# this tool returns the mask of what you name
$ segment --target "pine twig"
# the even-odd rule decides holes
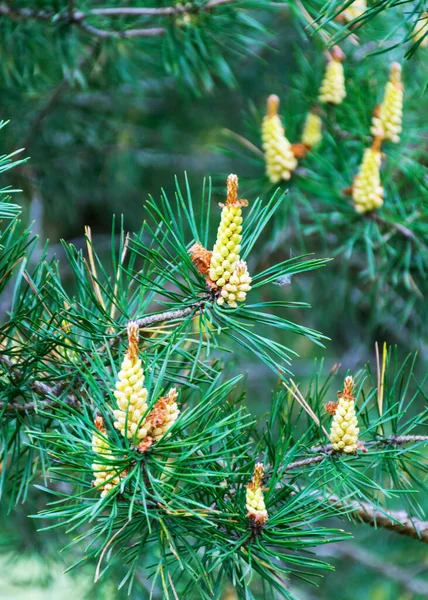
[[[200,308],[200,303],[197,303],[182,309],[178,309],[174,311],[169,311],[152,315],[135,320],[141,330],[151,325],[177,319],[182,319],[190,315],[198,308]]]
[[[34,380],[29,383],[31,389],[38,395],[49,399],[37,402],[33,401],[24,403],[14,401],[10,402],[4,401],[0,401],[0,411],[20,413],[25,412],[32,412],[41,408],[58,406],[62,403],[68,404],[69,406],[78,407],[80,404],[78,400],[73,394],[69,394],[66,398],[60,400],[60,395],[63,387],[62,383],[51,386],[39,380]],[[7,356],[3,354],[0,357],[0,363],[6,366],[10,373],[21,375],[19,365],[16,364]]]
[[[152,17],[175,16],[186,13],[210,12],[221,6],[236,3],[238,0],[212,0],[205,5],[189,8],[179,5],[159,8],[129,7],[101,8],[93,9],[86,11],[76,11],[71,7],[65,12],[58,13],[54,11],[36,10],[29,8],[14,8],[4,4],[0,5],[0,15],[8,17],[13,20],[35,20],[51,22],[60,22],[77,26],[87,33],[101,39],[112,38],[127,38],[154,37],[163,36],[166,32],[165,27],[153,27],[115,31],[102,29],[86,23],[87,19],[94,16],[111,17]]]
[[[404,511],[397,511],[381,512],[369,503],[355,501],[350,503],[342,500],[337,496],[333,495],[326,500],[335,507],[347,509],[352,515],[352,516],[369,525],[376,528],[383,528],[405,536],[413,538],[428,544],[428,522],[411,517]]]

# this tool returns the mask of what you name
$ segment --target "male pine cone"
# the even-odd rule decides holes
[[[147,398],[148,392],[143,386],[145,378],[141,359],[138,358],[138,333],[139,329],[136,323],[130,322],[128,326],[128,350],[123,360],[116,384],[116,389],[114,393],[117,402],[118,410],[113,411],[115,418],[114,427],[120,431],[124,437],[131,438],[135,436],[139,441],[146,437],[148,432],[143,419],[148,407],[147,402]]]
[[[96,462],[92,464],[92,470],[95,478],[92,485],[101,492],[101,497],[105,497],[110,491],[120,483],[120,474],[114,466],[110,464]],[[92,448],[93,452],[99,455],[103,461],[110,462],[114,461],[108,442],[106,435],[106,431],[102,417],[98,416],[95,420],[95,425],[97,430],[92,437]]]
[[[365,149],[362,162],[359,171],[354,180],[352,188],[352,195],[354,202],[354,207],[357,212],[362,213],[372,211],[382,206],[384,193],[380,178],[381,153],[374,144],[374,147]]]
[[[343,392],[339,393],[338,398],[338,404],[333,419],[330,435],[330,440],[334,450],[346,453],[352,453],[356,452],[358,445],[358,437],[359,431],[357,418],[355,410],[355,399],[352,394],[354,383],[353,378],[349,376],[345,380]]]
[[[301,141],[306,147],[310,149],[320,143],[322,139],[322,121],[319,115],[313,112],[309,112],[306,118],[302,134]]]
[[[341,104],[346,95],[344,71],[342,61],[344,57],[342,53],[337,50],[336,52],[332,52],[332,57],[327,64],[326,70],[324,76],[319,92],[319,101],[323,103],[335,104],[336,105]]]
[[[262,463],[256,463],[251,482],[248,484],[246,494],[246,501],[247,517],[254,522],[255,525],[261,526],[265,524],[268,519],[268,515],[264,500],[263,490],[262,485],[264,473],[264,469]]]
[[[265,156],[266,173],[271,183],[277,183],[283,180],[289,180],[292,172],[297,166],[297,160],[294,156],[290,142],[285,136],[285,131],[278,114],[279,102],[279,98],[275,95],[270,95],[267,101],[267,115],[264,117],[262,127],[262,139]]]
[[[401,67],[399,63],[392,63],[390,77],[385,87],[384,95],[382,103],[378,106],[373,117],[372,122],[371,133],[377,138],[389,140],[397,144],[400,140],[400,135],[402,128],[403,98],[403,87],[401,81]]]
[[[237,306],[237,301],[242,302],[246,299],[247,292],[251,290],[251,285],[252,279],[249,274],[246,262],[241,260],[239,260],[236,264],[233,272],[228,282],[223,287],[219,297],[217,300],[218,304],[222,305],[226,303],[229,307],[236,308]]]

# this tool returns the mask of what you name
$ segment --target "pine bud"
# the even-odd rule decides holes
[[[358,437],[359,431],[357,418],[355,410],[355,399],[352,394],[354,382],[352,377],[348,376],[345,380],[343,392],[338,394],[338,405],[334,415],[330,435],[330,439],[334,450],[346,453],[351,453],[356,452],[358,445]]]
[[[395,143],[399,143],[402,126],[403,100],[403,87],[401,81],[401,67],[399,63],[393,63],[391,66],[391,71],[389,80],[386,85],[383,100],[379,107],[376,110],[372,120],[371,134],[378,138],[389,140]]]
[[[192,261],[193,261],[198,272],[206,276],[209,272],[212,255],[212,252],[204,248],[200,242],[196,242],[189,250]]]
[[[232,173],[227,180],[227,195],[226,204],[222,205],[222,210],[220,224],[217,233],[217,238],[213,250],[210,263],[209,274],[209,278],[220,288],[224,286],[229,280],[239,259],[240,245],[242,238],[242,206],[246,206],[249,204],[244,200],[238,199],[238,177]]]
[[[322,121],[319,115],[313,112],[308,112],[305,122],[301,140],[304,145],[309,149],[315,146],[321,142],[322,138]]]
[[[118,410],[113,411],[115,418],[114,427],[120,431],[124,437],[132,438],[135,437],[140,440],[145,438],[147,434],[147,428],[142,418],[147,410],[147,390],[143,387],[144,381],[144,373],[142,367],[142,361],[138,357],[138,333],[139,329],[136,323],[130,322],[128,326],[128,349],[121,366],[114,394],[117,402]]]
[[[419,45],[419,48],[428,48],[428,12],[425,12],[417,22],[414,28],[413,41],[416,42],[422,40]]]
[[[120,484],[121,475],[114,466],[106,464],[102,464],[95,462],[92,466],[92,470],[95,478],[92,485],[97,488],[101,493],[101,497],[105,497],[114,487]],[[106,431],[102,417],[98,416],[95,420],[95,425],[98,431],[93,434],[92,439],[92,448],[93,452],[102,456],[106,462],[113,461],[114,459],[109,446]]]
[[[228,282],[222,287],[221,294],[217,300],[218,304],[222,305],[226,303],[229,307],[237,308],[237,301],[241,302],[245,301],[247,292],[251,290],[251,283],[252,279],[248,272],[246,261],[239,260],[236,264],[233,272]]]
[[[354,180],[352,188],[352,195],[354,202],[354,207],[357,212],[362,213],[368,212],[376,209],[382,206],[384,193],[380,178],[381,152],[377,148],[374,147],[365,149],[362,162],[358,173]]]
[[[344,21],[349,22],[354,20],[358,18],[365,12],[367,8],[367,4],[366,0],[356,0],[344,9],[340,14],[340,16]]]
[[[275,95],[270,95],[267,101],[267,114],[264,118],[262,126],[262,139],[265,156],[266,169],[266,173],[271,183],[277,183],[282,180],[289,180],[292,172],[297,166],[297,160],[293,153],[291,145],[285,135],[285,131],[278,114],[279,102],[279,98]]]
[[[264,469],[262,463],[257,463],[254,468],[254,471],[252,479],[250,483],[247,487],[246,498],[247,517],[253,521],[256,525],[261,526],[265,524],[268,519],[268,515],[264,501],[262,484],[264,473]]]
[[[336,53],[332,55],[332,59],[328,62],[319,93],[319,101],[323,103],[328,103],[337,105],[342,103],[343,99],[346,97],[345,82],[343,65],[341,61],[343,58],[343,54]]]

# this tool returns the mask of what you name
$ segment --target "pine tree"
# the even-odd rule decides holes
[[[339,597],[346,581],[355,598],[368,596],[360,577],[353,585],[355,562],[388,576],[396,596],[401,588],[424,597],[427,582],[398,563],[399,555],[379,559],[357,541],[364,539],[384,551],[388,531],[396,546],[422,564],[428,536],[426,505],[426,327],[427,213],[420,127],[424,39],[419,32],[424,7],[368,2],[247,3],[219,0],[163,3],[150,7],[24,0],[0,5],[0,30],[5,43],[3,111],[12,122],[0,124],[0,168],[0,495],[2,549],[40,557],[53,571],[62,546],[77,596],[95,598],[265,599],[309,597],[314,583],[318,598]],[[135,140],[144,137],[143,166],[151,139],[177,140],[171,130],[180,124],[197,143],[196,168],[172,179],[182,147],[175,142],[152,156],[153,164],[166,157],[160,178],[144,174],[144,190],[163,188],[140,207]],[[63,232],[69,240],[80,220],[91,215],[70,205],[83,189],[95,211],[97,230],[110,229],[110,202],[124,217],[113,217],[110,240],[86,226],[84,238],[62,242],[57,259],[43,238]],[[197,178],[205,168],[200,147],[213,147],[209,116],[198,112],[204,102],[227,138],[208,155],[211,177]],[[280,66],[265,60],[266,40],[274,43],[283,28],[297,37],[279,50]],[[118,146],[125,152],[111,170],[113,194],[107,201],[101,168]],[[140,117],[152,102],[164,116]],[[243,103],[249,110],[242,121],[235,118]],[[372,356],[373,340],[387,341]],[[24,114],[21,97],[31,106],[28,119]]]

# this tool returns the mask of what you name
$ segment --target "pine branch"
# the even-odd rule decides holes
[[[307,458],[290,463],[286,467],[287,471],[295,468],[299,468],[321,462],[325,459],[334,456],[338,456],[341,454],[335,451],[334,451],[331,444],[323,445],[312,447],[312,451],[317,454],[307,457]],[[428,436],[422,435],[404,435],[402,436],[391,436],[387,438],[366,442],[364,445],[365,448],[373,447],[378,448],[382,448],[389,445],[392,446],[398,446],[410,443],[424,442],[428,441]]]
[[[12,402],[0,401],[0,411],[13,412],[19,413],[36,411],[42,408],[59,406],[62,402],[70,406],[77,407],[81,404],[74,395],[70,394],[65,398],[61,399],[61,393],[63,389],[63,383],[59,383],[54,386],[50,386],[41,381],[35,380],[30,382],[30,388],[38,395],[49,399],[38,402],[30,402],[22,403],[14,401]],[[18,366],[7,356],[3,354],[0,357],[0,363],[5,365],[11,373],[21,378],[22,375]]]
[[[428,522],[411,517],[404,511],[391,511],[387,513],[381,512],[369,503],[360,503],[356,501],[351,503],[341,500],[337,495],[332,495],[326,500],[331,504],[339,508],[344,508],[351,513],[361,521],[376,528],[381,527],[402,535],[408,536],[428,544]],[[314,456],[293,462],[286,465],[285,470],[287,471],[320,463],[326,458],[339,454],[333,450],[331,444],[328,445],[315,447],[314,450],[321,453]],[[404,435],[402,436],[391,436],[387,438],[366,443],[365,447],[372,447],[383,448],[389,445],[394,446],[398,446],[410,443],[424,442],[428,441],[428,436],[420,435]],[[280,488],[282,484],[276,484]]]
[[[163,36],[166,32],[165,27],[160,27],[133,29],[122,31],[112,31],[99,28],[85,23],[86,19],[96,16],[113,17],[127,17],[150,16],[155,17],[174,16],[186,13],[210,12],[220,6],[234,3],[238,0],[212,0],[204,6],[187,8],[186,6],[174,6],[162,8],[141,8],[121,7],[92,9],[86,12],[69,10],[63,13],[52,11],[10,7],[4,4],[0,6],[0,15],[6,16],[14,20],[33,20],[59,22],[76,25],[86,32],[99,38],[123,38],[154,37]]]
[[[197,303],[185,308],[172,311],[169,311],[152,315],[135,320],[140,329],[145,329],[144,328],[154,324],[161,323],[165,321],[169,321],[173,320],[182,319],[192,314],[197,308],[201,308],[201,304]],[[122,332],[121,335],[125,333],[126,332]]]
[[[163,28],[132,29],[124,31],[111,31],[98,28],[87,24],[82,21],[78,21],[79,27],[86,32],[102,39],[111,38],[119,38],[121,39],[125,38],[152,37],[163,36],[167,31]]]
[[[350,511],[354,517],[371,526],[376,528],[380,527],[408,537],[413,538],[428,544],[428,522],[411,517],[404,511],[391,511],[387,513],[381,512],[367,502],[360,503],[356,501],[351,503],[342,500],[337,496],[333,495],[326,500],[334,506],[339,508],[343,508]]]

